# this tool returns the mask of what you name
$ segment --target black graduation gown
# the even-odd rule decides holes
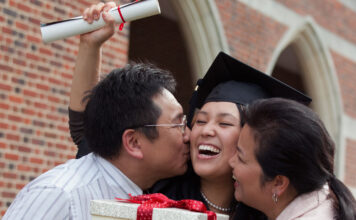
[[[200,192],[200,177],[197,175],[195,173],[190,162],[189,161],[188,170],[184,175],[158,181],[155,185],[148,190],[148,193],[161,193],[165,195],[169,198],[174,200],[191,199],[202,201],[208,208],[208,205],[203,198]],[[267,218],[260,212],[243,204],[236,201],[233,201],[231,205],[232,211],[230,214],[232,220],[267,220]]]

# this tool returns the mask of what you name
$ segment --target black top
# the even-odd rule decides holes
[[[200,192],[200,178],[193,170],[191,162],[189,160],[188,165],[188,171],[183,175],[174,177],[159,181],[152,187],[148,191],[148,193],[161,193],[165,195],[169,198],[174,200],[191,199],[202,201],[208,208],[208,205],[203,198]],[[267,218],[264,214],[257,210],[247,206],[234,200],[230,206],[232,210],[231,213],[226,213],[232,216],[231,220],[267,220]]]
[[[75,158],[79,159],[79,158],[88,154],[92,152],[87,143],[84,137],[84,112],[80,112],[74,111],[69,108],[68,107],[69,119],[69,126],[70,134],[74,143],[78,146],[78,151]]]

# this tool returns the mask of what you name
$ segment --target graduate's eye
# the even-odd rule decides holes
[[[199,125],[203,125],[207,123],[205,122],[207,121],[201,120],[198,119],[195,123]]]
[[[222,126],[233,126],[235,125],[229,122],[220,122],[219,124]]]

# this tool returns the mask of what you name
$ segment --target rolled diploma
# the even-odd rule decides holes
[[[44,43],[49,43],[58,40],[66,38],[72,36],[90,32],[98,29],[106,25],[101,15],[99,20],[95,21],[91,24],[87,23],[81,16],[70,19],[42,25],[41,28],[42,39]],[[158,0],[144,0],[135,2],[120,6],[120,10],[125,22],[136,20],[146,17],[152,16],[160,13],[160,9],[159,5]],[[109,12],[114,18],[117,23],[123,23],[117,8],[112,8]]]

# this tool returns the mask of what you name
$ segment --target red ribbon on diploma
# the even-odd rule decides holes
[[[122,21],[122,22],[119,27],[119,30],[122,31],[125,23],[126,23],[126,22],[123,17],[119,6],[118,8],[118,12]],[[135,0],[136,3],[138,0]]]
[[[217,218],[215,212],[209,211],[201,201],[191,200],[187,199],[178,201],[172,200],[168,198],[164,195],[160,193],[154,193],[156,194],[151,194],[135,196],[131,196],[129,193],[129,199],[124,199],[116,198],[116,200],[121,201],[134,203],[141,204],[137,210],[137,220],[143,220],[152,219],[153,208],[179,208],[188,210],[207,214],[209,220],[216,220]]]
[[[118,8],[118,12],[121,18],[122,22],[119,27],[119,29],[121,32],[124,26],[125,21],[126,22],[123,17],[119,6]]]

